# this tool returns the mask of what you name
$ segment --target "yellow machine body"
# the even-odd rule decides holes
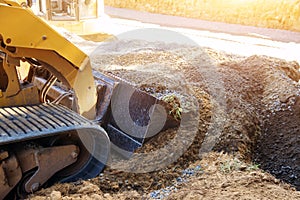
[[[13,2],[0,0],[0,27],[1,25],[0,39],[1,43],[0,50],[6,53],[5,61],[1,64],[8,77],[7,89],[1,91],[0,106],[15,105],[21,105],[36,104],[36,90],[31,88],[32,95],[28,95],[28,88],[22,88],[17,80],[18,76],[16,68],[20,66],[20,60],[27,57],[33,58],[48,65],[48,70],[56,76],[59,80],[63,81],[66,85],[74,90],[76,97],[76,108],[79,113],[91,119],[95,118],[96,91],[90,63],[88,56],[65,38],[55,31],[41,19],[37,17],[28,9],[18,6],[7,6],[7,4],[13,5]],[[1,79],[0,81],[4,81],[6,79]],[[4,86],[6,83],[2,83]]]
[[[42,19],[36,16],[29,8],[14,1],[0,0],[0,184],[0,200],[5,198],[9,199],[22,198],[24,194],[32,193],[37,190],[53,176],[61,177],[57,180],[72,181],[79,179],[91,178],[99,174],[104,167],[109,154],[110,142],[105,130],[93,121],[96,117],[97,92],[90,62],[89,57],[69,41],[53,29]],[[55,84],[59,84],[65,89],[53,99],[48,94]],[[98,160],[92,156],[97,152],[104,159]],[[79,136],[84,136],[89,143],[84,145]],[[61,100],[67,98],[69,104],[61,104]],[[56,175],[63,169],[68,169],[60,175]]]

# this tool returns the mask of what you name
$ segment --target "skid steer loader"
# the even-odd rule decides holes
[[[124,156],[129,157],[137,148],[141,147],[149,135],[172,126],[177,126],[179,121],[169,116],[164,120],[153,120],[153,116],[164,116],[160,112],[168,113],[168,105],[152,96],[133,87],[128,83],[116,77],[108,76],[93,70],[88,56],[53,29],[43,20],[38,17],[29,9],[14,1],[6,0],[0,0],[0,199],[15,197],[20,198],[39,189],[47,183],[75,181],[79,179],[87,179],[97,176],[104,168],[112,146]]]

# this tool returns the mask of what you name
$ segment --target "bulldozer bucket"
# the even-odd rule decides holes
[[[136,88],[129,83],[117,77],[104,75],[98,72],[93,72],[98,90],[97,116],[97,120],[106,130],[113,145],[113,148],[126,157],[130,157],[135,150],[143,145],[143,143],[160,132],[168,128],[179,126],[179,121],[170,115],[170,106],[165,102],[147,93]]]

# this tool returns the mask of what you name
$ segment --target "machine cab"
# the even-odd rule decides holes
[[[54,21],[59,20],[76,20],[91,19],[96,18],[101,14],[97,12],[101,12],[100,8],[102,7],[103,1],[99,0],[33,0],[33,5],[35,5],[36,6],[35,11],[38,11],[38,14],[43,16],[48,20]]]

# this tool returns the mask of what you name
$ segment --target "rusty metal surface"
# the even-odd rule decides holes
[[[119,81],[101,73],[96,71],[93,71],[94,79],[95,79],[98,92],[97,107],[96,106],[97,110],[96,120],[101,123],[108,123],[104,120],[106,120],[108,114],[108,110],[110,106],[111,100],[114,90],[117,84],[118,86]]]
[[[4,198],[17,184],[21,179],[22,177],[22,172],[18,162],[16,156],[12,154],[10,157],[2,161],[1,160],[0,169],[0,199],[4,199]]]
[[[7,151],[3,151],[1,152],[0,153],[0,161],[1,161],[9,157],[9,155]]]
[[[78,148],[74,145],[68,145],[64,146],[44,148],[39,148],[23,146],[15,148],[16,154],[11,153],[10,157],[2,161],[0,165],[0,199],[2,199],[21,181],[22,175],[33,169],[37,169],[34,174],[30,177],[25,177],[29,179],[23,180],[26,181],[19,186],[19,192],[22,191],[29,193],[37,190],[41,186],[52,176],[57,172],[69,165],[73,164],[77,160],[77,156],[79,152]]]
[[[67,145],[63,146],[60,146],[44,148],[24,148],[17,152],[17,156],[19,160],[19,163],[22,169],[23,174],[32,169],[37,168],[35,172],[31,177],[25,184],[25,191],[29,193],[37,190],[49,179],[57,172],[66,167],[72,164],[77,161],[77,158],[79,154],[79,149],[74,145]]]
[[[50,100],[54,100],[59,98],[61,96],[67,93],[69,91],[64,90],[64,89],[54,85],[49,90],[47,94],[49,96],[47,96]],[[42,90],[43,87],[46,82],[47,81],[43,78],[39,77],[34,77],[34,78],[33,82],[36,87],[40,90]],[[60,104],[65,106],[71,109],[72,108],[72,104],[73,98],[70,98],[70,95],[69,97],[63,98],[60,102]]]

